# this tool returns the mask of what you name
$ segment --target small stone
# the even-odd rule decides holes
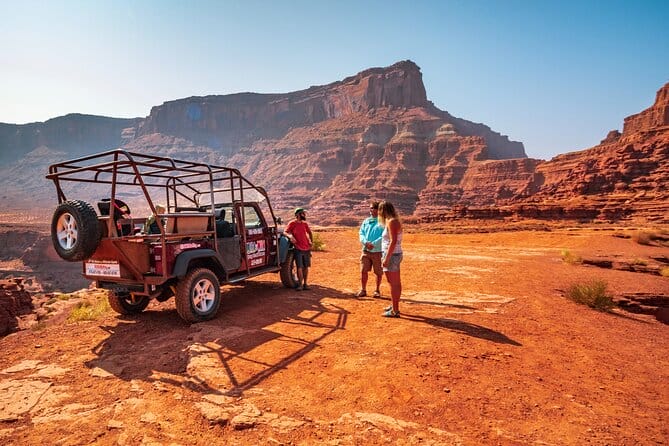
[[[124,427],[124,425],[122,421],[112,419],[111,421],[110,419],[107,425],[108,429],[120,429]]]

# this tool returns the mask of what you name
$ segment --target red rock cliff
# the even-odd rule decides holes
[[[640,113],[625,118],[624,122],[623,135],[628,135],[640,132],[650,131],[669,126],[669,83],[668,83],[657,92],[654,105]]]

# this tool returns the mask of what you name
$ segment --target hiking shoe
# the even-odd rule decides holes
[[[303,289],[303,287],[299,285],[295,288],[297,292],[298,291],[302,291]]]
[[[308,290],[311,288],[306,284],[304,284],[302,288],[304,290]]]
[[[365,290],[361,290],[355,295],[358,297],[363,297],[367,296],[366,292]]]
[[[373,297],[376,298],[382,297],[381,296],[380,291],[376,290],[373,294]]]
[[[400,316],[400,312],[394,312],[391,307],[391,309],[386,311],[382,314],[383,317],[394,318],[399,318]]]

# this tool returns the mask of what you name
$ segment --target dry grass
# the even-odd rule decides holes
[[[572,253],[567,249],[563,249],[561,253],[562,259],[565,263],[572,264],[572,265],[577,264],[581,264],[583,259],[579,256]]]
[[[89,321],[93,321],[112,311],[106,298],[98,297],[92,301],[88,300],[85,300],[76,304],[72,310],[68,318],[68,322]]]
[[[572,284],[567,291],[567,297],[577,303],[583,304],[600,311],[607,311],[615,305],[607,290],[607,282],[600,280],[592,280],[585,283]]]
[[[669,231],[663,230],[641,230],[632,235],[632,240],[639,244],[644,245],[650,245],[669,246]]]
[[[326,245],[320,233],[314,232],[313,234],[312,247],[312,251],[325,251]]]

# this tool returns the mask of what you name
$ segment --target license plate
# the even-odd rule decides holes
[[[118,262],[111,261],[113,262],[85,262],[85,275],[89,276],[112,277],[120,277],[120,266]]]

